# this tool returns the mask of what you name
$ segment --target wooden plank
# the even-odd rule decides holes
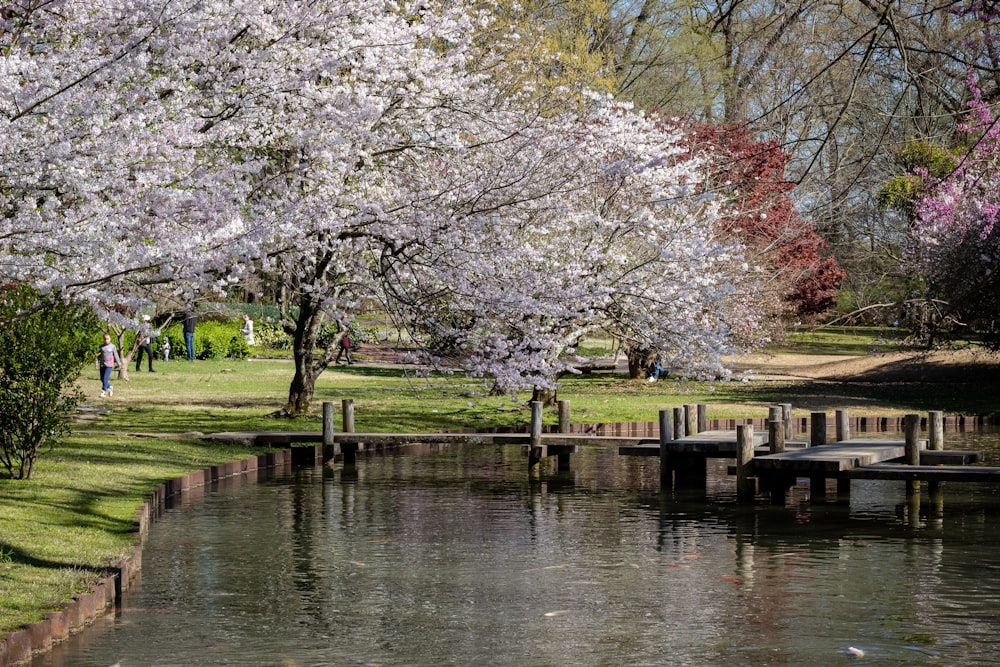
[[[334,432],[333,437],[336,444],[371,444],[387,447],[420,444],[461,444],[490,446],[495,445],[521,445],[529,443],[530,435],[526,433],[355,433]],[[551,447],[558,447],[563,452],[571,452],[581,445],[609,447],[645,445],[656,445],[657,439],[619,436],[596,436],[588,434],[563,434],[551,433],[540,436],[544,444]],[[323,433],[316,431],[269,431],[265,432],[239,432],[210,434],[206,439],[256,442],[260,446],[281,446],[296,443],[317,443],[323,441]]]
[[[938,450],[925,450],[920,452],[920,465],[966,465],[976,463],[982,460],[982,452],[974,451]]]
[[[903,441],[893,441],[882,439],[860,438],[815,447],[811,447],[758,457],[754,461],[755,470],[760,472],[779,471],[791,474],[820,473],[834,473],[893,460],[904,456],[905,448]]]
[[[668,443],[667,448],[669,454],[700,454],[712,458],[736,458],[735,442],[732,447],[725,445],[714,447],[701,446],[693,451],[690,445],[676,445]],[[660,446],[641,444],[643,445],[625,445],[618,448],[619,455],[626,456],[660,456]],[[755,457],[767,455],[771,451],[766,447],[757,446],[754,450]]]
[[[918,466],[903,464],[888,464],[884,463],[845,471],[839,477],[851,479],[896,480],[952,482],[989,483],[1000,483],[1000,467],[970,466],[950,466],[938,465],[926,466],[922,465]]]

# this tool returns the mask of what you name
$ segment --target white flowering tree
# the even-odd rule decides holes
[[[0,187],[0,279],[28,283],[44,294],[91,301],[119,319],[137,311],[149,284],[167,285],[181,302],[206,289],[221,289],[254,270],[279,282],[294,339],[295,371],[284,413],[308,412],[316,378],[331,360],[315,346],[324,322],[348,322],[361,299],[379,298],[434,349],[458,350],[466,370],[493,378],[497,388],[551,387],[580,338],[597,327],[669,354],[679,369],[695,373],[718,370],[718,355],[725,351],[734,295],[752,292],[745,266],[712,236],[713,201],[695,195],[700,164],[681,156],[676,137],[620,106],[574,94],[561,112],[543,92],[516,80],[519,65],[480,48],[485,18],[459,4],[441,1],[139,0],[130,3],[57,0],[5,8],[0,25],[0,115],[5,137]]]
[[[402,291],[395,299],[412,305],[412,319],[430,354],[449,355],[449,362],[492,380],[494,392],[533,388],[538,392],[555,388],[557,379],[581,360],[573,349],[586,335],[604,331],[659,352],[664,363],[677,372],[699,377],[724,375],[720,357],[731,350],[731,325],[754,327],[756,314],[747,306],[756,290],[753,271],[740,260],[737,248],[716,240],[718,204],[697,192],[704,165],[683,148],[680,134],[604,100],[596,99],[586,116],[567,114],[530,125],[522,117],[494,115],[476,134],[478,141],[466,147],[461,160],[425,164],[422,188],[440,215],[439,233],[409,255],[386,258],[397,269],[389,284]],[[422,220],[434,214],[429,208],[418,213]]]
[[[0,157],[0,278],[30,284],[42,294],[89,301],[111,312],[127,311],[140,282],[174,282],[179,290],[223,276],[235,257],[252,247],[252,233],[241,210],[250,188],[240,169],[218,149],[216,134],[209,129],[213,109],[205,104],[191,53],[206,53],[206,35],[178,38],[192,18],[192,4],[172,2],[31,2],[6,5],[0,16]]]

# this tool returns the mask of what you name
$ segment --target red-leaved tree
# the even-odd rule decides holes
[[[755,262],[765,269],[766,291],[775,297],[771,315],[780,315],[783,310],[802,317],[818,315],[834,305],[844,273],[834,258],[825,253],[827,246],[810,222],[797,215],[791,195],[795,185],[786,178],[785,172],[789,158],[775,140],[757,141],[743,126],[726,126],[686,123],[691,151],[708,156],[709,172],[705,188],[726,201],[721,224],[728,235],[756,253]]]

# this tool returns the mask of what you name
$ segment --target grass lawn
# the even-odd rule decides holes
[[[41,453],[31,482],[0,479],[0,635],[37,620],[95,582],[106,568],[132,549],[135,536],[130,532],[136,509],[158,483],[193,471],[257,453],[237,446],[203,442],[196,433],[265,430],[321,430],[319,415],[289,421],[266,416],[284,404],[293,369],[289,360],[159,362],[156,373],[132,372],[130,382],[114,381],[114,398],[98,399],[100,384],[89,368],[79,383],[88,396],[73,436],[58,448]],[[957,408],[940,403],[944,398],[880,387],[844,387],[794,381],[701,383],[670,380],[650,383],[613,373],[567,377],[558,397],[570,400],[575,423],[655,421],[659,410],[690,403],[707,403],[709,418],[765,416],[767,404],[784,401],[806,410],[848,407],[853,415],[900,415],[906,412]],[[528,394],[495,397],[481,380],[452,375],[425,377],[399,367],[361,364],[330,368],[317,383],[314,407],[325,401],[355,400],[357,431],[401,432],[526,425],[529,419]],[[861,354],[884,341],[883,333],[849,330],[810,334],[802,340],[792,339],[789,349],[806,348],[812,354]],[[984,397],[972,391],[959,410]],[[555,411],[547,411],[546,423],[556,423]],[[179,437],[154,437],[158,434],[185,434]]]

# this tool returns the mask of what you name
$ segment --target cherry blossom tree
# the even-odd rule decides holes
[[[127,4],[37,0],[4,11],[0,32],[0,117],[6,136],[0,185],[0,278],[31,284],[43,294],[90,301],[112,319],[139,312],[151,285],[166,285],[181,302],[255,272],[278,281],[294,342],[295,368],[285,414],[308,412],[317,376],[331,361],[315,344],[325,323],[347,324],[361,301],[377,297],[429,343],[459,350],[468,371],[490,376],[499,388],[551,387],[579,338],[597,328],[642,341],[693,374],[718,369],[736,320],[754,329],[754,274],[716,234],[717,203],[696,188],[701,163],[681,149],[678,136],[620,106],[573,91],[540,91],[516,76],[519,64],[477,42],[487,17],[458,4],[443,1],[306,3],[283,0],[142,0]],[[552,100],[565,92],[569,101],[561,110]]]
[[[41,295],[90,301],[108,313],[129,300],[136,282],[173,282],[177,291],[218,280],[253,243],[253,232],[242,211],[250,186],[231,156],[220,150],[210,127],[212,109],[203,102],[201,85],[190,54],[225,50],[203,30],[187,31],[199,13],[193,4],[170,2],[105,3],[32,0],[4,7],[0,24],[0,117],[4,139],[0,152],[4,166],[0,176],[0,276],[35,287]]]
[[[682,134],[599,97],[587,115],[567,114],[536,125],[515,122],[516,133],[493,118],[491,125],[508,141],[494,141],[488,127],[481,128],[481,142],[467,148],[462,164],[475,164],[480,179],[453,164],[437,163],[423,173],[437,203],[446,202],[440,235],[416,249],[413,257],[400,262],[394,255],[385,259],[395,269],[392,283],[406,291],[393,297],[420,312],[414,320],[430,352],[450,356],[449,363],[490,379],[493,392],[534,388],[536,395],[556,387],[558,378],[583,360],[574,354],[575,347],[588,333],[607,332],[656,352],[675,372],[698,377],[725,375],[720,356],[731,351],[733,326],[757,327],[755,272],[740,259],[738,245],[718,239],[719,200],[698,190],[706,166],[685,148]],[[495,183],[488,191],[481,183]]]

